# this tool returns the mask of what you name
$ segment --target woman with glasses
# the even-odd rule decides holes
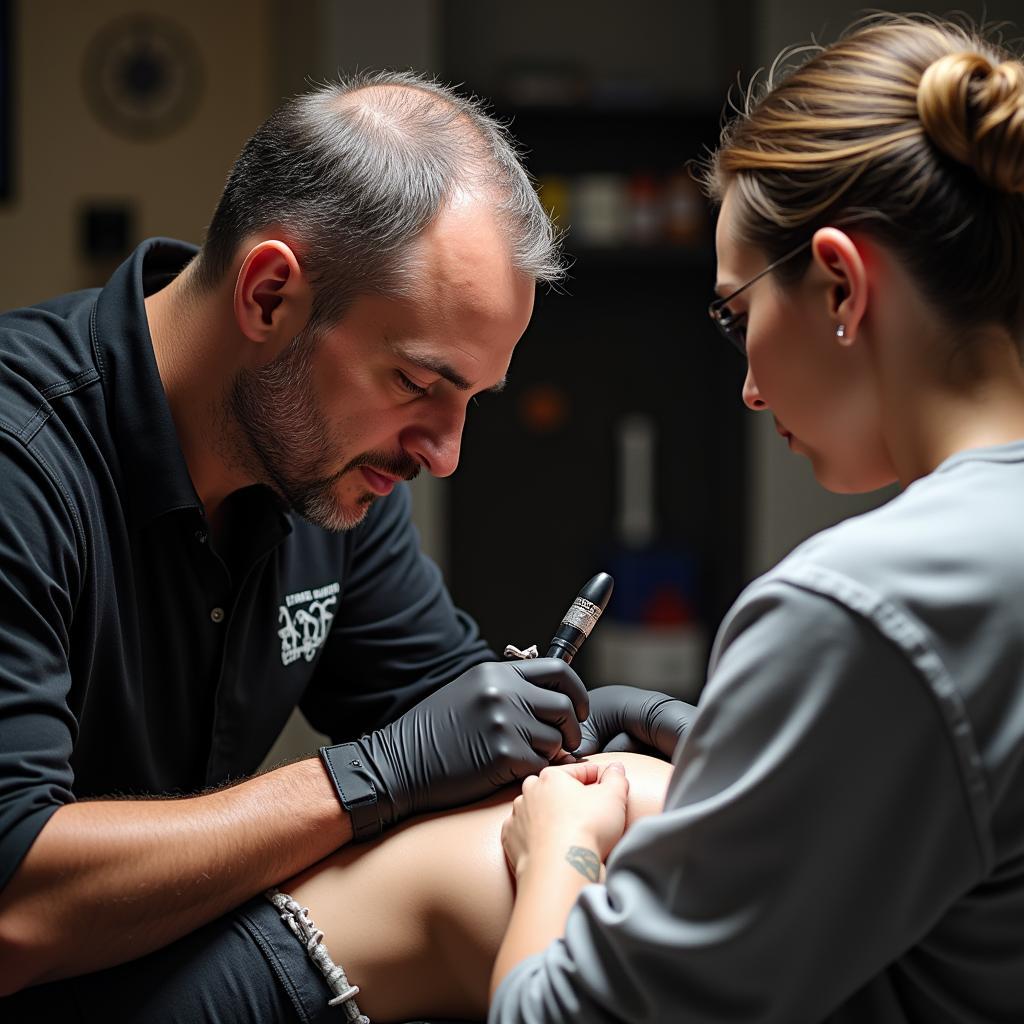
[[[557,1022],[1024,1022],[1024,369],[1024,66],[995,42],[946,20],[884,16],[863,23],[767,86],[727,128],[706,169],[706,187],[719,204],[717,298],[710,315],[749,362],[742,398],[750,409],[772,415],[779,433],[829,491],[867,491],[898,480],[903,492],[886,506],[818,534],[745,590],[720,628],[699,713],[678,751],[663,813],[642,822],[618,842],[623,790],[616,776],[590,787],[584,812],[577,783],[549,772],[525,789],[502,836],[518,882],[516,905],[494,971],[493,1024]],[[614,844],[604,885],[586,887],[564,867],[567,848],[588,849],[602,861]]]

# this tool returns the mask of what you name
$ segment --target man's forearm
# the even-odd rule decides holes
[[[196,797],[168,800],[91,801],[68,805],[53,813],[0,898],[0,996],[38,982],[95,970],[132,959],[167,944],[229,910],[265,888],[300,871],[351,839],[351,826],[318,759],[309,759],[282,767],[229,788]]]

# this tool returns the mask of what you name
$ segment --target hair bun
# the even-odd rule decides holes
[[[917,89],[917,109],[924,131],[938,148],[959,162],[973,168],[980,179],[997,190],[1010,193],[1024,192],[1024,64],[1010,59],[994,66],[985,56],[971,52],[961,52],[940,57],[926,68]]]

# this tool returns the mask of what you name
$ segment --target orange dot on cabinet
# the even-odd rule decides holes
[[[562,388],[549,384],[536,384],[525,391],[521,396],[519,402],[520,417],[527,428],[536,433],[549,433],[561,428],[568,419],[569,411],[568,397]]]

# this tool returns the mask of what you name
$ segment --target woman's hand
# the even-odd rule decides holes
[[[502,828],[502,842],[509,865],[518,879],[532,860],[564,859],[591,881],[597,881],[601,864],[626,828],[628,782],[622,765],[614,762],[601,769],[597,764],[581,763],[547,768],[523,781],[522,794],[513,802],[512,812]]]
[[[603,861],[626,829],[629,786],[622,763],[611,762],[603,768],[591,762],[544,768],[540,774],[526,779],[502,830],[502,844],[516,880],[516,897],[509,925],[496,958],[491,981],[492,996],[511,969],[526,957],[541,950],[564,932],[566,921],[576,899],[589,882],[600,881]]]

